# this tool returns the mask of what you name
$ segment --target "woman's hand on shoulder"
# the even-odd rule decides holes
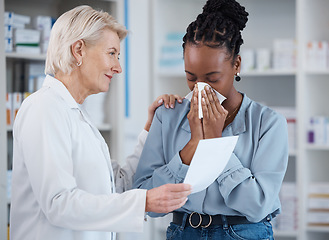
[[[171,94],[164,94],[162,95],[161,95],[149,106],[148,111],[148,118],[144,128],[147,131],[149,131],[154,115],[157,108],[163,104],[167,108],[174,108],[177,100],[178,103],[182,103],[183,102],[183,98],[176,94],[177,95]]]

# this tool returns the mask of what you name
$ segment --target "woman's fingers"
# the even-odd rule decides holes
[[[204,138],[212,138],[221,137],[227,113],[227,111],[223,108],[218,99],[214,91],[207,86],[206,86],[204,90],[202,92],[203,100],[202,98],[203,118],[203,126]]]
[[[214,115],[218,116],[218,113],[222,113],[223,111],[221,110],[223,110],[216,95],[213,95],[214,91],[207,86],[206,86],[204,91],[203,94],[206,103],[208,108],[209,108],[209,114],[211,114],[210,117]]]
[[[201,120],[199,118],[198,96],[198,88],[196,84],[195,87],[193,91],[193,94],[191,99],[190,110],[187,116],[189,123],[191,131],[191,137],[190,141],[194,142],[198,142],[201,139],[203,139],[203,135],[202,124]]]
[[[178,103],[182,103],[183,99],[182,97],[176,94],[165,94],[158,97],[161,98],[163,101],[163,103],[166,108],[174,108],[175,106],[176,100]]]
[[[180,96],[176,94],[162,94],[164,95],[160,95],[154,102],[155,109],[161,105],[164,104],[165,107],[168,108],[174,108],[177,100],[178,103],[182,103],[183,102],[183,98]]]
[[[146,205],[145,210],[146,212],[167,213],[175,210],[183,206],[187,200],[187,196],[191,193],[191,186],[188,184],[179,183],[181,184],[166,184],[156,188],[147,191],[146,198]]]
[[[203,117],[204,118],[209,118],[210,112],[209,114],[208,107],[209,101],[207,100],[206,99],[203,95],[202,97],[201,102]]]
[[[167,108],[174,108],[175,106],[175,102],[177,99],[177,102],[182,103],[182,99],[184,99],[178,95],[170,94],[172,95],[164,94],[162,95],[161,95],[149,106],[148,111],[148,118],[144,128],[147,131],[149,131],[154,115],[157,108],[163,104]]]
[[[169,96],[169,103],[168,103],[170,108],[174,108],[175,106],[176,100],[178,103],[182,103],[183,99],[182,97],[176,94],[174,94],[176,95],[172,94],[170,95]]]
[[[195,87],[193,91],[193,94],[191,100],[190,111],[188,115],[188,119],[192,119],[190,118],[198,116],[198,88],[196,84]]]
[[[214,98],[214,109],[218,109],[217,110],[220,114],[224,114],[226,118],[227,113],[228,113],[226,109],[222,106],[214,90],[212,89],[210,89],[209,94],[212,98],[213,100]]]
[[[204,90],[203,89],[201,93],[202,97],[201,103],[202,105],[203,116],[204,120],[206,118],[212,118],[214,114],[213,109],[211,105],[213,104],[211,103],[206,91]],[[204,88],[208,88],[208,86],[207,86]]]

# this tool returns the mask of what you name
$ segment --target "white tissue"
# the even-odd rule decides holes
[[[202,97],[201,92],[204,88],[205,86],[209,86],[207,87],[212,88],[210,85],[204,82],[199,82],[197,83],[198,87],[198,99],[199,119],[203,118],[202,106],[201,101]],[[214,89],[213,90],[216,94],[216,95],[219,100],[221,104],[226,98]],[[191,91],[185,98],[191,101],[191,99],[193,95],[193,91]]]

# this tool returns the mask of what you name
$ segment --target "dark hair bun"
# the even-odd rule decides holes
[[[203,12],[197,16],[196,20],[191,23],[188,27],[185,35],[183,38],[183,48],[185,49],[185,43],[197,44],[195,45],[202,44],[214,48],[226,48],[229,54],[232,54],[235,58],[240,51],[240,47],[243,43],[241,32],[245,27],[248,20],[248,13],[246,12],[244,7],[234,0],[208,0],[203,8]]]
[[[248,16],[249,14],[245,11],[245,7],[241,6],[239,3],[234,0],[208,0],[203,8],[203,13],[201,14],[210,15],[221,16],[229,19],[237,26],[240,31],[244,29],[248,20]]]

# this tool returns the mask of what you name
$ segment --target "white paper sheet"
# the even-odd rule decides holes
[[[200,140],[195,153],[193,157],[184,181],[192,186],[192,193],[200,192],[205,189],[211,184],[215,181],[222,172],[227,164],[238,140],[238,136],[231,136],[227,137],[223,137],[219,138],[207,139]]]
[[[204,82],[199,82],[197,83],[198,87],[198,103],[199,115],[199,119],[203,118],[203,115],[201,101],[202,97],[201,92],[204,88],[206,86],[208,86],[210,88],[212,87],[208,84]],[[221,103],[227,98],[225,97],[218,92],[214,89],[213,90],[215,91],[216,95],[220,102]],[[193,91],[191,91],[185,98],[191,101],[191,99],[193,95]]]

